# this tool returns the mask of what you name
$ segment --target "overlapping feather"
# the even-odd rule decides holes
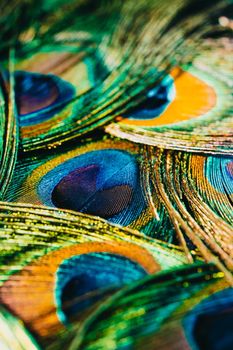
[[[233,167],[232,138],[233,128],[232,105],[232,23],[230,17],[233,9],[231,0],[205,1],[184,0],[96,1],[83,0],[21,1],[2,1],[0,44],[1,59],[0,82],[1,119],[0,126],[0,237],[1,241],[0,318],[0,345],[5,349],[156,349],[230,349],[233,343],[230,326],[232,322],[232,252],[233,238],[232,221]],[[208,332],[213,332],[213,339],[209,339]]]

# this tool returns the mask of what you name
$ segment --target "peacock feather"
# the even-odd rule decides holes
[[[232,56],[233,0],[124,0],[67,0],[1,0],[0,5],[0,105],[0,302],[0,350],[125,350],[158,349],[231,350],[233,346],[233,274],[233,149]]]

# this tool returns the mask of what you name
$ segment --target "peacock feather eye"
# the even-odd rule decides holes
[[[22,127],[24,127],[41,123],[51,118],[62,110],[68,101],[69,102],[75,95],[75,88],[69,83],[60,78],[50,74],[45,75],[45,74],[32,73],[24,71],[15,71],[16,102],[19,118],[19,122]]]
[[[94,253],[84,254],[80,256],[75,256],[65,260],[61,263],[57,271],[56,275],[55,298],[58,311],[57,311],[59,319],[65,324],[74,318],[79,316],[94,304],[102,299],[107,297],[124,286],[142,278],[147,275],[146,271],[138,264],[130,260],[123,256],[103,252],[98,254]],[[75,301],[72,303],[68,303],[73,300]],[[88,299],[85,295],[89,295]]]
[[[44,164],[35,169],[22,186],[25,188],[18,200],[30,203],[40,203],[47,206],[71,210],[101,217],[110,221],[125,226],[135,222],[145,212],[147,207],[140,181],[140,173],[137,152],[137,147],[131,147],[132,145],[118,141],[107,140],[90,144],[88,147],[84,146],[70,152],[49,160]]]
[[[65,124],[76,122],[77,116],[85,105],[90,102],[90,98],[97,98],[101,90],[101,80],[109,73],[98,50],[90,44],[86,46],[76,44],[72,46],[57,44],[51,47],[44,47],[30,57],[24,58],[17,58],[16,63],[16,68],[14,74],[14,91],[15,95],[17,112],[19,119],[20,131],[22,139],[22,144],[26,143],[33,146],[35,139],[49,137],[51,131],[55,133],[63,128]],[[90,92],[92,96],[85,96]],[[91,93],[92,88],[96,92]]]
[[[168,75],[154,88],[153,88],[148,92],[144,102],[136,108],[132,115],[122,120],[121,124],[151,128],[158,128],[164,125],[168,128],[174,124],[183,125],[179,123],[191,122],[199,117],[203,117],[215,107],[217,103],[217,96],[213,82],[211,83],[209,79],[204,78],[199,72],[192,69],[185,71],[180,68],[172,70],[170,75]]]
[[[47,173],[39,183],[37,189],[38,195],[42,202],[47,205],[65,209],[69,209],[85,213],[102,217],[111,221],[127,225],[139,215],[144,208],[142,191],[139,182],[139,172],[136,160],[133,156],[126,152],[120,150],[106,149],[105,150],[93,151],[68,160]]]
[[[1,299],[3,304],[9,306],[15,314],[19,315],[24,321],[28,325],[41,336],[48,336],[53,329],[62,330],[77,319],[82,319],[84,315],[97,307],[99,302],[105,300],[112,295],[125,286],[146,276],[160,270],[160,266],[154,258],[150,251],[133,243],[125,242],[119,237],[118,241],[111,239],[106,242],[96,241],[70,245],[47,253],[45,251],[43,256],[35,259],[15,275],[13,275],[8,279],[0,290]],[[38,294],[33,290],[37,286],[42,297],[38,299]],[[18,298],[18,291],[20,290],[22,296],[28,295],[28,298]],[[34,282],[31,284],[31,276],[34,276]],[[98,230],[96,238],[98,239]],[[33,308],[33,315],[31,311]]]
[[[153,88],[147,93],[145,101],[140,104],[130,113],[128,113],[128,116],[123,116],[131,120],[144,120],[146,126],[147,120],[151,120],[159,117],[168,107],[176,97],[176,92],[175,88],[174,79],[168,74],[161,82]],[[128,122],[124,120],[124,122]]]

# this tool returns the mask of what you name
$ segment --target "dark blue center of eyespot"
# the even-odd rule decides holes
[[[124,116],[130,119],[135,119],[142,120],[153,119],[157,117],[162,113],[163,113],[168,106],[173,100],[175,96],[175,91],[173,78],[170,76],[166,76],[159,85],[153,88],[148,92],[145,100],[126,115]]]
[[[44,121],[50,118],[63,109],[65,105],[75,94],[75,89],[71,84],[56,76],[51,74],[42,74],[23,71],[15,71],[15,93],[20,125],[24,126],[36,124]]]
[[[55,291],[55,297],[58,309],[58,315],[62,322],[66,322],[87,309],[103,298],[106,297],[124,286],[143,277],[148,273],[138,264],[120,255],[107,253],[90,253],[72,257],[72,258],[63,261],[57,272],[57,279]]]
[[[229,288],[215,294],[203,301],[192,310],[184,319],[184,325],[187,337],[194,349],[205,350],[229,350],[233,349],[233,289]]]
[[[116,223],[127,225],[137,218],[145,207],[145,203],[140,183],[139,172],[138,165],[134,156],[127,152],[113,149],[106,149],[97,151],[89,152],[66,161],[52,170],[43,177],[38,185],[38,194],[44,204],[60,208],[73,210],[88,214],[102,217]]]
[[[196,323],[194,330],[194,337],[199,345],[199,349],[220,350],[231,350],[233,347],[233,309],[231,310],[224,310],[209,314],[210,315],[201,315],[197,318]]]
[[[90,165],[90,166],[78,168],[70,173],[61,180],[54,189],[52,195],[52,200],[55,206],[62,208],[85,212],[92,215],[97,215],[105,218],[109,218],[119,213],[127,207],[131,203],[133,189],[128,184],[116,185],[108,188],[104,188],[98,192],[96,184],[98,174],[101,168],[97,165]]]

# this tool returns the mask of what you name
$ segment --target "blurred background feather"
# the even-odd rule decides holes
[[[1,0],[0,5],[0,51],[1,55],[0,78],[0,237],[1,241],[0,268],[0,348],[5,350],[40,349],[176,349],[229,350],[233,348],[233,295],[232,291],[233,281],[233,173],[232,56],[233,4],[231,0],[138,0],[95,0],[41,0]]]

